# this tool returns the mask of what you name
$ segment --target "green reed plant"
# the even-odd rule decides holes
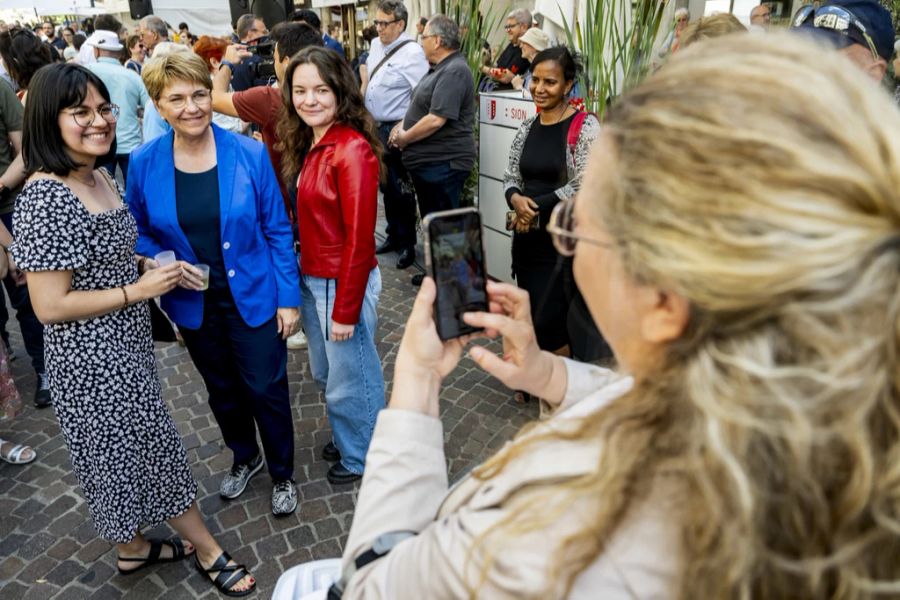
[[[569,45],[581,50],[584,70],[581,82],[586,109],[596,113],[601,119],[613,98],[641,81],[650,71],[653,45],[657,35],[668,0],[588,0],[585,6],[584,23],[577,17],[571,25],[564,16],[564,28]]]
[[[479,0],[444,0],[441,4],[442,13],[454,20],[460,27],[461,52],[465,57],[472,72],[476,87],[481,76],[480,69],[486,60],[490,60],[490,51],[484,49],[485,40],[489,39],[499,28],[509,10],[509,4],[492,2],[482,14]]]

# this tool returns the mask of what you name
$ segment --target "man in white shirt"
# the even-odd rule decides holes
[[[388,146],[388,138],[393,127],[403,119],[411,100],[413,89],[430,68],[423,50],[406,31],[408,11],[400,0],[384,0],[378,5],[374,22],[379,37],[372,41],[367,64],[369,80],[365,93],[365,105],[377,122],[380,136],[385,148],[384,161],[388,174],[381,186],[387,222],[387,239],[375,249],[378,254],[394,251],[398,253],[397,269],[404,269],[412,265],[415,258],[416,228],[416,201],[411,180],[402,163],[400,150]]]

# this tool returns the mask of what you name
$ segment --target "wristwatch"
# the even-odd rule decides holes
[[[220,62],[218,69],[220,70],[224,67],[227,66],[232,72],[232,74],[235,70],[235,66],[232,62],[225,60],[224,60]]]

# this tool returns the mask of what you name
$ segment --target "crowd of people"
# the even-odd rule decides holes
[[[234,462],[219,482],[223,499],[238,499],[265,465],[271,478],[271,512],[279,518],[297,510],[293,415],[288,389],[287,350],[307,347],[311,375],[324,395],[332,438],[319,452],[333,486],[362,480],[349,539],[331,578],[307,577],[314,563],[283,573],[274,598],[463,597],[735,597],[866,598],[900,592],[900,488],[896,475],[900,438],[900,146],[900,114],[885,85],[895,48],[891,15],[874,0],[839,0],[798,10],[788,32],[769,32],[770,6],[754,9],[752,33],[730,14],[697,19],[677,10],[659,70],[614,100],[603,122],[573,101],[582,65],[578,54],[534,27],[530,11],[517,9],[504,20],[509,45],[475,75],[461,52],[460,24],[439,13],[411,27],[403,1],[383,0],[376,9],[367,59],[355,69],[313,11],[303,8],[278,25],[245,14],[229,39],[195,34],[150,15],[130,31],[109,14],[95,18],[77,50],[79,31],[54,26],[0,28],[0,56],[9,80],[0,85],[0,272],[36,375],[35,407],[53,406],[94,525],[101,537],[115,544],[120,575],[187,558],[225,595],[244,596],[256,588],[254,576],[219,545],[203,521],[188,456],[162,395],[153,349],[158,326],[176,329],[205,385],[208,401]],[[475,128],[477,90],[525,89],[538,113],[521,124],[510,147],[504,181],[516,285],[488,282],[489,310],[462,316],[479,333],[441,342],[433,320],[436,284],[423,273],[395,364],[389,405],[376,340],[381,277],[377,255],[394,252],[397,270],[414,265],[417,218],[462,205],[464,185],[476,161]],[[523,398],[540,398],[544,415],[451,488],[448,483],[439,400],[441,384],[464,354]],[[22,404],[9,372],[6,302],[0,302],[0,416],[14,418]],[[0,439],[0,460],[23,465],[39,457],[28,446]],[[181,536],[150,541],[140,529],[165,522]],[[378,191],[386,209],[387,237],[375,246]],[[502,356],[468,343],[479,336],[503,339]]]

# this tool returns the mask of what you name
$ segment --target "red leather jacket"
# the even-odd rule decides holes
[[[302,274],[337,280],[332,316],[333,321],[347,325],[357,324],[371,268],[376,266],[374,233],[376,221],[379,168],[377,159],[365,137],[350,126],[334,123],[306,157],[298,180],[297,207]]]

